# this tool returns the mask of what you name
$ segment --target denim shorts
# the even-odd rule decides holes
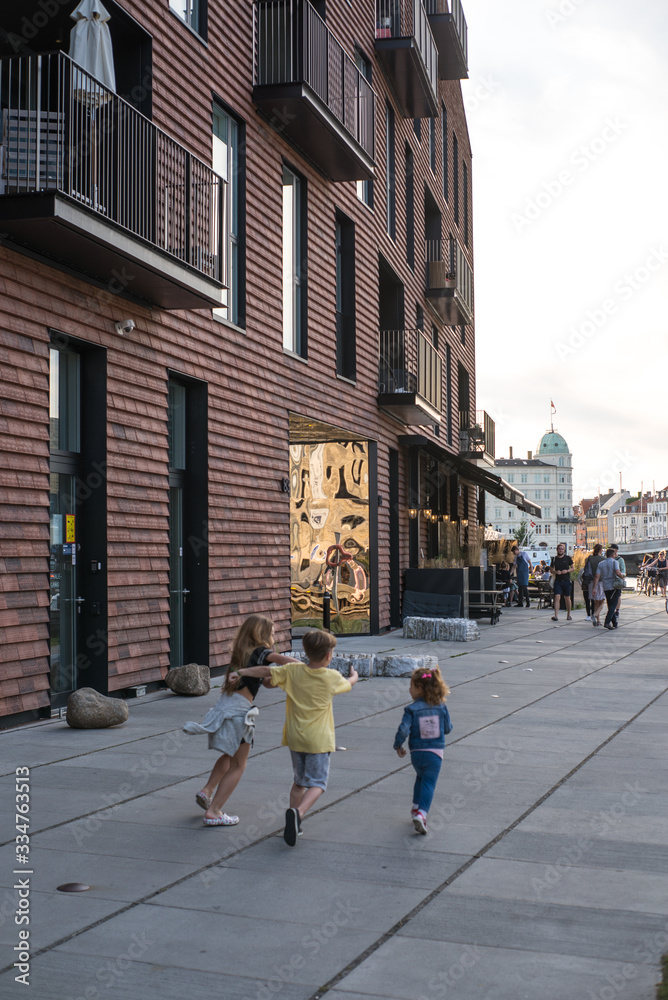
[[[318,787],[326,790],[330,763],[330,753],[304,753],[290,750],[294,776],[294,783],[301,787]]]
[[[570,577],[562,576],[558,578],[555,578],[554,587],[554,593],[569,597],[571,596],[571,582]]]

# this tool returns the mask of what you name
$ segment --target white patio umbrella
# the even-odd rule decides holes
[[[71,32],[69,56],[99,82],[114,92],[116,87],[112,43],[108,23],[110,15],[100,0],[81,0],[70,16],[77,22]]]
[[[110,100],[110,91],[115,91],[116,85],[112,43],[108,22],[111,16],[100,0],[81,0],[70,16],[77,22],[71,31],[69,55],[88,75],[74,69],[72,73],[72,91],[77,100],[89,110],[91,127],[90,142],[90,203],[97,209],[101,209],[98,199],[98,159],[96,111]]]

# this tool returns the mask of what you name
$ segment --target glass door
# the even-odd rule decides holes
[[[50,475],[50,621],[51,689],[54,695],[74,691],[77,686],[77,622],[82,600],[78,595],[77,578],[77,557],[76,518],[75,513],[74,476],[56,473]]]

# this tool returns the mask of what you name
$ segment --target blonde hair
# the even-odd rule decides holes
[[[257,647],[272,648],[273,623],[263,615],[253,614],[248,617],[238,630],[235,637],[230,659],[230,664],[226,672],[223,691],[230,696],[238,687],[241,682],[230,683],[229,676],[231,672],[247,666],[251,655]]]
[[[305,652],[309,659],[318,662],[325,658],[330,651],[333,650],[337,643],[336,637],[330,633],[319,630],[310,630],[303,635],[302,640],[302,644]]]
[[[421,698],[430,705],[437,705],[442,704],[450,693],[450,689],[443,679],[439,667],[430,667],[416,669],[411,676],[411,680],[413,684],[417,689]]]
[[[661,550],[658,555],[658,558],[661,559],[665,559],[666,557],[666,550]]]

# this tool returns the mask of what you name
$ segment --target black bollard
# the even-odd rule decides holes
[[[323,623],[322,628],[326,631],[330,630],[331,600],[331,595],[329,592],[325,591],[323,595]]]

